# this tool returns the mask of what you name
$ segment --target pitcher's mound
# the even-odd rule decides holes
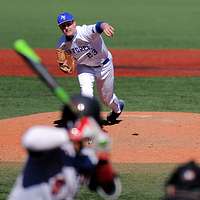
[[[193,159],[199,162],[200,160],[200,114],[189,113],[161,112],[123,112],[119,119],[118,123],[113,125],[108,125],[104,127],[108,132],[112,139],[112,146],[111,150],[113,162],[140,163],[173,163],[184,162]],[[57,112],[52,112],[48,113],[43,113],[20,117],[2,120],[0,122],[0,161],[23,161],[25,158],[25,153],[21,146],[21,137],[26,129],[34,125],[42,125],[40,124],[52,125],[55,120],[60,118],[60,114]]]

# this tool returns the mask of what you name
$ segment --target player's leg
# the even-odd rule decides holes
[[[107,118],[108,121],[113,122],[118,118],[122,111],[124,107],[124,102],[117,97],[114,92],[114,71],[112,61],[111,61],[108,63],[100,69],[99,70],[96,80],[97,88],[97,90],[102,101],[102,102],[110,108],[111,108],[111,112],[109,114]]]
[[[78,78],[79,83],[81,91],[81,94],[85,96],[92,97],[93,97],[93,90],[95,78],[94,79],[94,74],[93,70],[88,67],[87,67],[83,65],[79,65],[81,66],[77,66]]]

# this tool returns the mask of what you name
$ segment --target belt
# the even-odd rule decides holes
[[[104,65],[108,63],[110,60],[109,58],[106,58],[102,64]]]
[[[92,66],[95,68],[101,67],[109,62],[110,60],[111,59],[107,58],[102,62],[102,65],[96,66]]]

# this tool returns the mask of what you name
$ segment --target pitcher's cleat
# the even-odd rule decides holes
[[[123,100],[119,100],[119,104],[120,108],[121,111],[118,113],[117,113],[113,111],[109,113],[107,117],[107,121],[112,123],[115,122],[122,112],[124,108],[124,101]]]

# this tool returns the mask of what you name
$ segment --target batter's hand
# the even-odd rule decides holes
[[[103,31],[108,37],[112,37],[114,34],[114,28],[110,25],[107,23],[103,23],[102,25]]]

